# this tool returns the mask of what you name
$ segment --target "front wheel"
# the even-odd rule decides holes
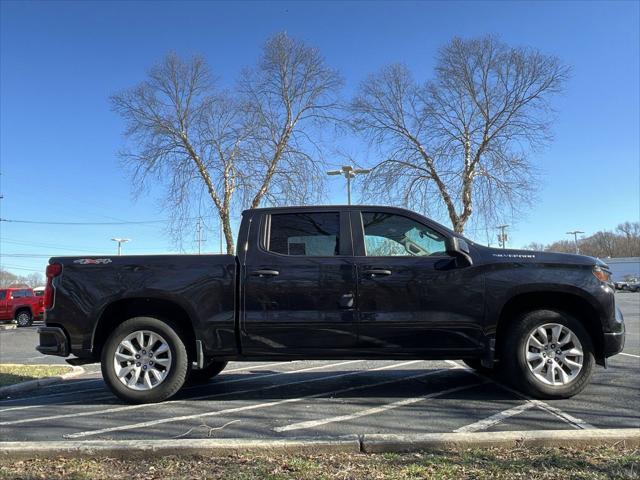
[[[15,318],[18,326],[21,327],[27,327],[32,325],[33,319],[32,315],[29,311],[25,310],[21,310],[23,311],[18,312]]]
[[[595,361],[592,341],[584,326],[575,318],[563,312],[551,310],[537,310],[526,313],[513,323],[507,332],[504,341],[504,352],[502,360],[506,370],[507,377],[513,385],[536,398],[553,399],[568,398],[581,392],[590,381]]]
[[[150,317],[135,317],[120,324],[109,337],[103,348],[101,362],[102,374],[108,386],[116,396],[130,403],[152,403],[162,401],[172,396],[181,388],[185,381],[189,364],[186,348],[175,327],[170,322]]]

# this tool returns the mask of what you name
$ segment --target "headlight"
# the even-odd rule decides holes
[[[594,266],[593,270],[592,271],[593,275],[599,280],[603,282],[609,283],[610,281],[611,275],[609,271],[605,270],[599,266]]]

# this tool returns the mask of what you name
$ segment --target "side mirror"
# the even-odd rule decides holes
[[[451,256],[457,258],[461,258],[465,260],[469,264],[467,265],[472,265],[472,259],[470,255],[470,249],[468,243],[464,239],[457,237],[448,237],[446,243],[446,253]]]

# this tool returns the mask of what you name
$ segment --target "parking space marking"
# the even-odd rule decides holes
[[[13,425],[46,421],[72,417],[82,417],[140,409],[152,406],[158,407],[158,405],[166,406],[186,401],[184,400],[173,400],[164,402],[160,404],[147,404],[129,405],[104,409],[85,412],[79,412],[27,418],[7,421],[0,421],[0,426]],[[255,376],[248,376],[249,378],[234,379],[224,382],[220,382],[215,385],[235,383],[248,380],[286,374],[303,372],[315,370],[323,368],[334,367],[357,362],[361,360],[354,360],[333,364],[316,366],[298,370]],[[292,382],[264,387],[231,392],[225,392],[213,394],[208,394],[187,399],[188,400],[199,400],[234,394],[242,394],[266,390],[279,387],[315,381],[320,379],[311,379],[309,380]]]
[[[456,363],[459,367],[464,369],[481,378],[485,379],[491,383],[507,391],[528,402],[534,403],[539,408],[557,417],[577,429],[595,429],[595,427],[583,420],[567,413],[540,400],[532,399],[518,391],[495,380],[480,374],[471,368],[463,365],[457,364],[457,362],[447,360],[446,363]]]
[[[368,388],[386,383],[391,383],[391,379],[386,381],[370,384],[351,387],[328,392],[322,392],[315,394],[269,402],[238,407],[215,411],[154,420],[146,422],[142,422],[134,424],[128,424],[96,430],[92,430],[63,435],[64,438],[81,438],[119,431],[145,428],[157,425],[227,414],[270,407],[290,403],[299,402],[306,399],[339,394],[360,389]],[[421,362],[421,360],[383,366],[375,368],[352,372],[347,372],[320,378],[294,382],[262,388],[261,390],[276,388],[293,384],[307,383],[364,374],[374,371],[380,371],[387,370]],[[230,392],[233,393],[243,393],[241,392]]]
[[[100,387],[92,389],[76,390],[68,392],[62,392],[8,400],[4,402],[21,402],[26,399],[30,400],[77,394],[91,392],[105,391],[105,388]],[[256,365],[228,370],[224,372],[225,374],[249,370],[299,362],[300,361],[287,361],[268,364]],[[24,410],[28,409],[44,407],[45,405],[40,404],[33,404],[35,405],[17,406],[0,409],[0,413],[8,411]],[[102,378],[77,381],[67,387],[71,388],[79,384],[90,382],[105,382]],[[112,393],[92,398],[92,402],[111,399],[115,398]],[[216,384],[231,383],[249,380],[249,378],[244,378],[240,379],[224,380]],[[56,406],[79,402],[75,399],[67,401],[54,403]],[[253,379],[268,376],[280,374],[285,372],[269,373],[257,376],[252,376]],[[186,391],[204,387],[202,385],[184,387],[181,391]],[[52,388],[66,386],[63,384],[53,384],[42,388]],[[5,403],[0,401],[0,406]]]
[[[351,414],[342,415],[316,420],[295,423],[273,429],[274,431],[279,432],[314,428],[331,423],[342,422],[351,420],[365,416],[373,415],[434,398],[451,393],[479,386],[486,382],[480,382],[478,383],[470,384],[444,390],[417,397],[409,398],[367,409]],[[405,379],[424,377],[426,375],[419,375]]]
[[[640,358],[640,355],[631,354],[623,352],[620,352],[619,355],[627,356],[636,358]]]
[[[456,433],[467,433],[481,431],[485,430],[500,423],[506,419],[526,411],[537,406],[532,402],[525,402],[525,403],[509,409],[499,412],[484,419],[459,428],[453,431]]]
[[[235,379],[223,380],[214,384],[217,385],[241,382],[278,375],[282,375],[290,372],[272,372],[260,375],[253,375]],[[69,395],[73,395],[77,393],[84,393],[93,391],[97,392],[99,391],[104,392],[106,388],[97,388],[93,389],[89,389],[42,395],[35,397],[25,397],[32,400],[37,399]],[[0,413],[7,411],[23,410],[35,408],[40,408],[47,405],[38,404],[33,405],[9,407],[10,408],[0,409]],[[90,399],[94,402],[98,401],[115,399],[113,394],[109,393]],[[181,391],[186,391],[194,389],[201,389],[207,385],[196,385],[184,387]],[[80,400],[77,399],[55,403],[55,406],[76,403]],[[287,363],[294,363],[298,361],[289,362],[279,362],[274,364],[260,365],[254,368],[272,366]],[[232,369],[224,373],[230,373],[248,369],[253,367],[245,367],[238,369]],[[334,366],[357,362],[362,360],[354,360],[335,364]],[[121,408],[140,408],[146,405],[134,405],[136,406],[120,407]],[[25,398],[10,400],[16,402],[24,401]],[[295,370],[291,372],[305,371],[305,370]],[[311,368],[314,369],[324,367],[320,366]],[[203,397],[195,397],[192,399],[199,399]],[[89,382],[95,380],[85,380]],[[87,413],[80,415],[90,415]],[[1,421],[0,425],[4,425]]]

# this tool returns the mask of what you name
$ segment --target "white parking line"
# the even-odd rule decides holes
[[[596,428],[585,421],[569,414],[540,400],[533,399],[501,383],[482,375],[470,368],[459,364],[453,361],[447,360],[446,363],[456,363],[459,367],[469,371],[473,374],[488,381],[505,390],[523,399],[527,402],[533,403],[537,407],[555,416],[577,429],[594,429]]]
[[[142,422],[134,424],[128,424],[115,427],[87,431],[64,435],[64,438],[80,438],[118,431],[122,431],[136,429],[136,430],[157,425],[215,416],[270,407],[285,404],[299,402],[306,399],[335,395],[355,390],[367,388],[385,383],[391,383],[391,379],[386,381],[370,384],[351,387],[328,392],[322,392],[315,394],[263,403],[244,406],[215,411],[154,420],[146,422]],[[305,381],[292,382],[291,384],[300,383],[307,383],[362,374],[377,371],[392,369],[407,365],[422,362],[419,360],[358,371],[342,373],[316,379],[312,379]],[[278,386],[267,387],[261,390],[289,385],[290,384],[282,384]]]
[[[141,404],[137,405],[130,405],[110,408],[85,412],[77,412],[65,414],[60,414],[41,417],[36,417],[0,422],[0,426],[13,425],[53,420],[72,417],[80,417],[89,416],[133,410],[153,406],[157,407],[158,404]],[[310,371],[349,364],[361,361],[360,359],[333,364],[316,366],[298,370],[267,374],[258,376],[247,376],[247,378],[233,379],[228,381],[216,383],[216,385],[233,383],[274,376]],[[189,398],[188,401],[206,399],[235,394],[242,394],[271,389],[277,387],[318,380],[319,379],[311,379],[309,380],[292,382],[253,389],[248,389],[243,391],[225,392],[213,394],[208,394]],[[165,406],[181,402],[185,400],[164,401],[161,405]]]
[[[636,358],[640,358],[640,355],[631,354],[623,352],[620,352],[619,355],[627,356]]]
[[[517,406],[497,413],[477,422],[459,428],[453,431],[459,433],[467,433],[481,431],[485,430],[500,423],[506,419],[519,414],[537,406],[532,402],[527,402]]]
[[[295,360],[293,361],[286,361],[266,364],[262,364],[247,366],[239,368],[236,368],[228,370],[223,370],[223,373],[228,374],[226,373],[231,373],[255,369],[281,365],[286,364],[290,364],[299,363],[299,360]]]
[[[26,399],[31,400],[43,398],[47,398],[57,396],[72,395],[78,393],[84,393],[94,391],[104,391],[104,388],[96,388],[51,394],[47,394],[34,397],[29,397],[12,400],[9,400],[13,402],[20,402]],[[54,405],[55,406],[76,403],[81,400],[76,399],[60,402],[50,405],[44,404],[24,405],[11,407],[0,409],[0,413],[9,411],[24,410]],[[295,363],[300,361],[287,361],[268,364],[255,365],[228,370],[224,372],[225,374],[248,370],[252,370],[285,364]],[[92,402],[114,399],[113,393],[92,398]],[[226,381],[224,380],[216,383],[216,385],[248,380],[251,378],[244,378],[240,379],[234,379]],[[71,387],[81,383],[89,382],[104,381],[100,378],[75,382],[68,387]],[[186,391],[197,388],[201,388],[205,385],[194,385],[182,389],[182,391]],[[251,379],[261,378],[265,376],[270,376],[275,373],[269,373],[265,375],[252,376]],[[59,387],[62,385],[58,384],[44,387],[42,388],[48,388]]]
[[[376,407],[369,408],[355,413],[337,416],[316,420],[295,423],[284,426],[274,428],[273,431],[280,432],[313,428],[331,423],[342,422],[351,420],[365,416],[372,415],[420,402],[426,400],[458,391],[475,387],[483,384],[485,382],[480,382],[475,384],[465,385],[440,391],[421,396],[401,400]],[[426,374],[404,378],[403,380],[408,380],[412,378],[424,377]]]

